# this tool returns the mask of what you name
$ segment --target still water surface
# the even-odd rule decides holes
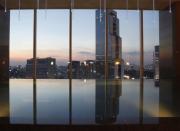
[[[140,122],[154,124],[158,124],[159,116],[159,88],[154,86],[154,80],[145,80],[142,88],[139,80],[110,80],[106,81],[102,80],[72,80],[72,89],[70,93],[69,80],[55,79],[45,79],[36,81],[36,85],[33,89],[33,80],[21,79],[10,79],[10,88],[9,92],[10,100],[10,124],[34,124],[32,123],[40,124],[53,124],[65,125],[70,123],[79,125],[86,124],[139,124]],[[33,94],[34,88],[36,93],[35,98]],[[72,100],[69,94],[72,93]]]

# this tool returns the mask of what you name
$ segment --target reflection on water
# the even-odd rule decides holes
[[[33,81],[31,80],[10,80],[10,114],[10,123],[14,123],[14,124],[18,123],[27,124],[32,124],[33,122]]]
[[[96,88],[95,84],[95,80],[85,80],[87,81],[81,80],[72,80],[72,123],[75,124],[95,124],[95,118],[94,120],[95,114],[95,92]]]
[[[95,117],[96,123],[108,124],[116,122],[117,117],[119,113],[119,98],[121,94],[121,90],[122,86],[121,80],[106,80],[108,81],[100,80],[96,80],[96,98],[95,96],[96,106],[95,104],[96,112]]]
[[[69,116],[68,109],[68,102],[69,96],[68,98],[69,93],[68,90],[68,86],[69,86],[67,82],[65,82],[54,80],[50,80],[46,82],[44,81],[46,80],[37,80],[37,123],[40,124],[64,124],[68,123],[68,114]]]
[[[10,124],[56,124],[63,125],[70,124],[68,119],[72,119],[72,124],[141,124],[146,123],[155,124],[159,124],[159,116],[165,109],[166,111],[164,115],[173,116],[169,109],[167,108],[159,102],[159,88],[155,87],[153,80],[145,80],[143,84],[141,85],[139,80],[72,80],[72,91],[69,90],[69,80],[61,80],[45,79],[36,81],[36,88],[33,88],[33,80],[19,79],[11,79],[9,85],[1,86],[0,91],[0,122],[3,121],[10,122]],[[68,96],[72,93],[72,104],[71,107],[69,103],[71,97]],[[36,95],[33,95],[34,89],[36,89]]]

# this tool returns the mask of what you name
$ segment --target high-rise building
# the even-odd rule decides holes
[[[72,61],[72,77],[73,79],[77,79],[80,78],[80,61]],[[69,75],[70,71],[70,63],[68,63],[68,68],[67,73],[69,79],[70,77]]]
[[[90,79],[95,78],[95,72],[96,74],[95,65],[95,61],[93,60],[86,60],[82,62],[81,65],[81,74],[83,78],[89,78]]]
[[[56,59],[50,57],[48,58],[39,58],[35,61],[37,62],[36,69],[36,74],[37,78],[56,78]],[[26,69],[26,76],[28,77],[32,77],[33,71],[33,59],[29,59],[27,60]]]
[[[159,81],[159,46],[155,46],[154,57],[154,75],[155,85],[157,85]]]
[[[106,14],[105,10],[96,10],[96,73],[98,78],[104,78],[105,76],[105,61],[106,55],[107,53],[107,62],[108,67],[106,71],[108,72],[108,74],[107,78],[117,78],[121,77],[121,67],[122,49],[122,41],[120,36],[119,35],[119,20],[117,17],[117,12],[116,12],[112,10],[108,10],[107,15],[108,13],[108,29],[107,34],[108,32],[108,37],[107,48],[108,52],[106,53]]]

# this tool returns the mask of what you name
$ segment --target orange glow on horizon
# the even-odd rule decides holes
[[[69,52],[65,50],[66,51],[62,50],[38,50],[37,55],[38,58],[43,58],[50,57],[58,59],[56,60],[61,60],[68,61],[69,57]],[[33,53],[32,50],[12,50],[10,54],[10,58],[11,60],[24,61],[33,57]],[[73,60],[77,60],[81,61],[86,60],[93,60],[95,59],[95,55],[83,55],[78,53],[78,51],[74,52],[73,53]]]

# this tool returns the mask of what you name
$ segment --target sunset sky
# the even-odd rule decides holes
[[[69,25],[69,10],[48,10],[46,15],[45,10],[39,10],[38,13],[37,36],[37,56],[41,58],[46,57],[52,57],[56,58],[58,65],[66,65],[68,60]],[[32,58],[33,34],[33,10],[24,10],[20,11],[20,16],[18,10],[11,10],[10,36],[10,65],[25,65],[27,59]],[[78,60],[95,59],[95,10],[73,10],[73,56],[73,60]],[[123,58],[127,61],[137,64],[139,63],[139,15],[137,11],[128,11],[122,10],[118,10],[118,17],[120,21],[120,35],[122,38],[122,44]],[[159,33],[158,12],[145,11],[144,16],[144,27],[145,61],[146,64],[152,63],[152,53],[154,49],[154,45],[159,44]]]

